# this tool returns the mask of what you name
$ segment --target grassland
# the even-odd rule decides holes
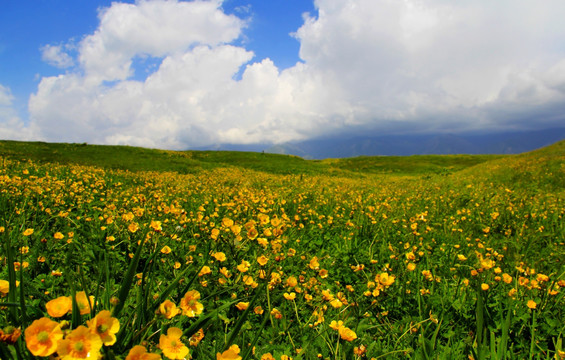
[[[508,156],[464,156],[366,157],[309,161],[290,156],[257,153],[172,151],[79,144],[51,144],[1,141],[0,146],[0,237],[2,241],[0,277],[0,359],[47,357],[66,359],[89,356],[107,359],[175,358],[214,359],[434,359],[562,359],[565,319],[565,141],[527,154]]]
[[[435,155],[402,157],[394,156],[370,157],[365,156],[345,159],[305,160],[296,156],[262,153],[226,151],[170,151],[124,146],[110,146],[79,144],[33,142],[0,141],[0,155],[7,158],[45,163],[73,164],[131,171],[172,171],[182,174],[195,174],[203,170],[232,167],[278,174],[341,175],[347,177],[372,174],[391,174],[410,175],[439,173],[444,174],[456,171],[488,161],[503,157],[498,155],[459,155],[439,156]]]

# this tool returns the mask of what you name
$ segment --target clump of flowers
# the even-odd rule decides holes
[[[342,339],[348,341],[352,341],[356,339],[357,337],[356,333],[348,327],[344,326],[343,321],[339,320],[340,321],[332,321],[329,326],[333,329],[338,331],[339,334]]]

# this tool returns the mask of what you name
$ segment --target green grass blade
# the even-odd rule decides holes
[[[8,268],[8,278],[9,286],[8,301],[11,303],[16,303],[16,273],[14,267],[14,249],[12,248],[10,238],[6,235],[7,240],[5,246],[8,262],[7,266]],[[17,308],[11,308],[9,313],[13,324],[17,324],[17,312]]]
[[[261,324],[258,331],[255,332],[255,336],[252,341],[250,345],[245,352],[242,357],[242,360],[246,360],[252,355],[253,349],[255,346],[259,338],[262,334],[265,327],[270,318],[269,313],[265,312],[262,323]]]
[[[223,351],[227,350],[233,343],[234,339],[239,333],[250,312],[253,308],[259,296],[267,285],[266,281],[256,292],[249,305],[247,308],[239,318],[235,325],[226,342],[224,346]]]
[[[143,235],[141,242],[138,246],[134,255],[129,265],[118,294],[118,302],[114,308],[112,312],[114,317],[118,318],[125,305],[125,301],[127,298],[135,276],[137,267],[139,263],[140,258],[145,241],[145,235]]]
[[[511,321],[512,316],[512,312],[510,308],[507,311],[507,315],[503,324],[502,330],[502,334],[500,342],[497,349],[496,358],[499,359],[506,359],[507,357],[507,347],[509,336],[509,332]]]
[[[183,335],[189,337],[196,333],[199,329],[205,327],[208,322],[213,319],[217,318],[219,312],[234,305],[237,302],[233,301],[223,305],[211,312],[204,316],[201,316],[187,328],[183,331]]]

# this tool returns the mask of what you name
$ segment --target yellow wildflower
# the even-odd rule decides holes
[[[159,347],[163,352],[166,357],[170,359],[184,359],[189,353],[189,349],[179,340],[182,336],[182,330],[176,327],[172,327],[167,330],[167,335],[161,334],[159,341]]]

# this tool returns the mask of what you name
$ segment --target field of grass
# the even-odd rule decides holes
[[[1,141],[0,150],[0,358],[8,360],[41,357],[57,359],[183,359],[493,359],[565,359],[565,141],[530,153],[511,156],[447,156],[369,157],[307,161],[293,156],[229,152],[180,152],[80,144],[52,144]]]

